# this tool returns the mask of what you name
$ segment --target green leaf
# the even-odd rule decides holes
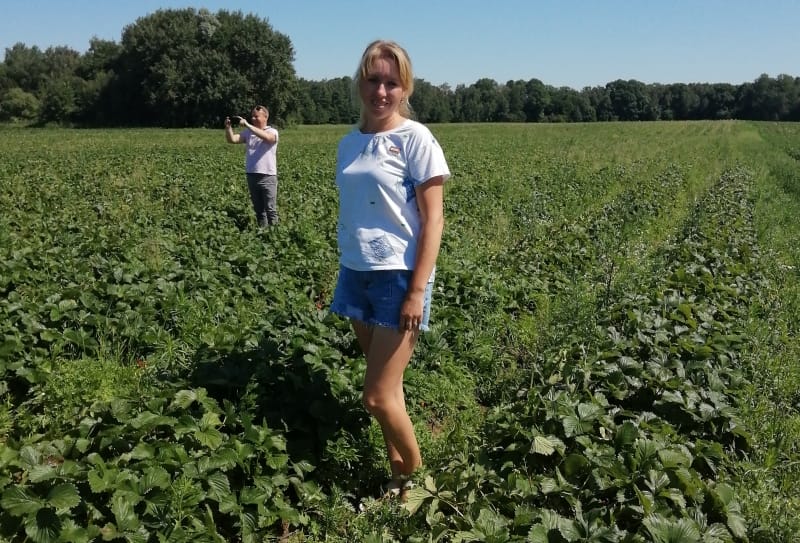
[[[654,505],[654,498],[649,492],[645,492],[641,491],[638,487],[634,486],[633,489],[636,494],[643,511],[645,515],[649,515],[653,511]]]
[[[92,492],[98,493],[106,491],[113,490],[118,474],[117,470],[108,468],[103,464],[99,464],[96,468],[89,471],[87,478]]]
[[[544,478],[540,483],[541,492],[544,494],[548,494],[559,490],[560,487],[555,479],[551,478]]]
[[[18,486],[12,486],[4,491],[0,500],[0,507],[5,511],[16,516],[30,515],[39,511],[45,505],[43,500],[29,493],[25,488]]]
[[[434,478],[430,475],[425,476],[424,484],[424,488],[428,490],[428,491],[432,493],[436,492],[437,489]]]
[[[198,398],[195,392],[191,390],[179,390],[175,395],[172,403],[172,407],[177,407],[182,409],[186,409]]]
[[[562,423],[566,436],[569,437],[576,435],[582,434],[581,426],[581,422],[577,416],[571,415],[563,418]]]
[[[645,480],[645,483],[649,490],[655,495],[662,489],[666,487],[670,484],[670,479],[664,472],[653,470],[648,471],[648,476]]]
[[[541,512],[541,516],[543,525],[549,530],[556,530],[558,529],[563,518],[560,514],[555,511],[548,509],[543,509]]]
[[[726,524],[734,536],[742,540],[746,540],[747,534],[747,524],[745,519],[740,513],[728,513],[727,517]]]
[[[724,509],[726,509],[730,503],[734,502],[735,496],[735,492],[732,487],[724,483],[718,483],[713,489],[713,493],[719,500],[723,506]]]
[[[545,436],[538,435],[535,436],[531,445],[531,452],[532,452],[546,456],[552,455],[555,451],[555,445]]]
[[[700,531],[696,524],[688,518],[681,518],[676,520],[670,519],[666,519],[660,516],[650,515],[641,522],[650,534],[654,543],[696,543],[700,541]]]
[[[39,335],[42,340],[49,343],[53,342],[57,340],[63,336],[60,333],[52,329],[48,328],[41,331]]]
[[[111,509],[116,521],[117,529],[123,532],[134,531],[139,527],[140,522],[133,508],[134,504],[128,495],[116,494],[112,496],[111,505]]]
[[[561,518],[559,524],[558,531],[565,540],[570,543],[577,541],[581,538],[581,532],[577,522],[566,518]]]
[[[583,421],[588,421],[597,420],[605,412],[600,406],[593,404],[584,403],[580,403],[577,408],[578,417]]]
[[[574,452],[564,459],[563,466],[565,475],[569,477],[573,477],[585,471],[590,465],[590,463],[588,459],[582,455]]]
[[[615,444],[617,448],[626,448],[635,442],[639,435],[639,429],[635,424],[630,421],[626,421],[622,425],[618,427],[617,432],[614,438]]]
[[[115,525],[109,522],[101,528],[100,533],[102,537],[103,541],[112,541],[120,536]]]
[[[158,488],[163,489],[169,488],[171,481],[170,475],[167,470],[160,466],[151,466],[146,469],[140,481],[140,490],[142,494],[149,492],[150,490]]]
[[[532,526],[529,532],[527,538],[527,543],[549,543],[549,539],[548,534],[549,530],[544,526],[540,524]]]
[[[220,447],[224,441],[225,436],[218,430],[214,428],[207,428],[207,429],[195,431],[193,435],[204,446],[212,450],[214,450]]]
[[[211,412],[207,412],[203,414],[199,423],[200,428],[204,429],[211,428],[217,428],[223,424],[220,418],[219,414]]]
[[[158,426],[174,426],[176,422],[174,418],[161,415],[147,411],[141,413],[129,422],[132,427],[137,429],[141,429],[148,431]]]
[[[480,530],[480,533],[490,537],[485,540],[494,541],[507,541],[508,532],[507,527],[510,523],[510,520],[493,510],[486,508],[482,508],[478,514],[478,518],[475,523],[474,529]]]
[[[19,458],[26,464],[31,467],[39,465],[42,463],[42,455],[36,448],[26,445],[20,449]]]
[[[661,449],[658,453],[659,458],[664,468],[669,469],[684,467],[688,467],[691,465],[692,459],[680,451],[672,449]]]
[[[696,471],[685,468],[681,468],[674,471],[676,477],[680,487],[686,496],[696,501],[701,500],[705,486],[703,482]]]
[[[35,483],[46,481],[55,478],[59,476],[59,472],[56,466],[44,463],[45,464],[34,465],[28,472],[28,477],[30,482]]]
[[[67,519],[62,522],[62,526],[59,537],[59,541],[74,543],[89,543],[93,536],[91,538],[87,529],[79,526],[71,519]]]
[[[25,531],[29,538],[36,543],[55,543],[58,539],[61,528],[61,522],[56,513],[52,508],[42,508],[33,516],[28,516],[25,521]]]
[[[677,505],[680,510],[686,510],[686,500],[684,494],[679,490],[674,488],[670,488],[660,492],[659,496],[668,498]]]
[[[254,514],[247,512],[243,512],[240,517],[240,521],[243,543],[255,543],[259,542],[257,535],[257,520]]]
[[[218,471],[208,475],[207,482],[209,487],[208,496],[218,502],[231,495],[231,489],[229,479],[224,473]]]
[[[61,312],[65,312],[74,309],[78,307],[78,303],[72,299],[59,300],[58,307]]]
[[[721,508],[726,515],[726,524],[733,535],[741,539],[745,539],[747,531],[745,520],[740,511],[740,505],[735,499],[735,492],[732,487],[721,482],[712,489],[716,504]]]
[[[206,529],[206,535],[210,536],[211,540],[216,543],[224,543],[227,541],[218,533],[214,519],[213,513],[211,509],[207,503],[203,515],[203,521],[205,525]]]
[[[142,460],[151,459],[155,457],[156,453],[156,447],[151,444],[143,442],[139,442],[134,448],[131,452],[130,455],[131,458],[137,460]]]
[[[48,494],[47,500],[51,505],[57,509],[70,509],[78,505],[81,501],[80,495],[76,487],[70,483],[63,483],[52,488]]]
[[[407,500],[402,507],[412,515],[416,513],[419,508],[423,505],[426,500],[434,497],[434,495],[425,488],[417,486],[409,489],[407,496]]]

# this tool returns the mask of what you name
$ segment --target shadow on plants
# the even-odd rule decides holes
[[[363,437],[369,425],[369,418],[361,404],[360,396],[348,380],[343,385],[333,361],[314,356],[299,346],[287,354],[272,339],[264,338],[257,349],[246,351],[218,352],[206,351],[198,355],[190,381],[195,386],[204,387],[218,402],[229,401],[241,412],[247,412],[256,421],[265,421],[268,426],[285,434],[288,453],[293,461],[306,461],[316,467],[317,479],[340,478],[354,465],[363,470],[359,459],[365,457]]]
[[[249,209],[233,206],[227,206],[224,211],[225,215],[230,218],[237,229],[242,232],[254,227],[254,222],[252,217],[252,213]]]

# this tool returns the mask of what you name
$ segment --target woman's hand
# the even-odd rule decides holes
[[[399,322],[400,330],[413,331],[418,330],[422,320],[424,301],[424,291],[418,293],[414,292],[407,293],[406,297],[401,307]]]

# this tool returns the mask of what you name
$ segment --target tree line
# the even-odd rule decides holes
[[[40,48],[19,43],[7,49],[0,70],[0,121],[89,126],[219,127],[225,115],[246,114],[255,103],[269,106],[272,123],[281,126],[296,124],[352,124],[359,118],[351,76],[315,81],[298,78],[293,67],[294,49],[288,36],[274,30],[267,20],[248,13],[187,9],[159,10],[123,28],[120,42],[92,38],[85,54],[64,46]],[[739,119],[778,121],[800,121],[800,77],[763,74],[753,81],[741,84],[717,83],[646,84],[636,80],[619,80],[579,90],[549,85],[537,79],[508,81],[503,84],[485,77],[470,85],[435,85],[418,78],[411,103],[418,119],[424,123],[455,122],[568,122]]]

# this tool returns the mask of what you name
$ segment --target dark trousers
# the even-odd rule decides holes
[[[278,224],[277,201],[277,175],[271,175],[252,173],[247,173],[248,186],[251,200],[259,227]]]

